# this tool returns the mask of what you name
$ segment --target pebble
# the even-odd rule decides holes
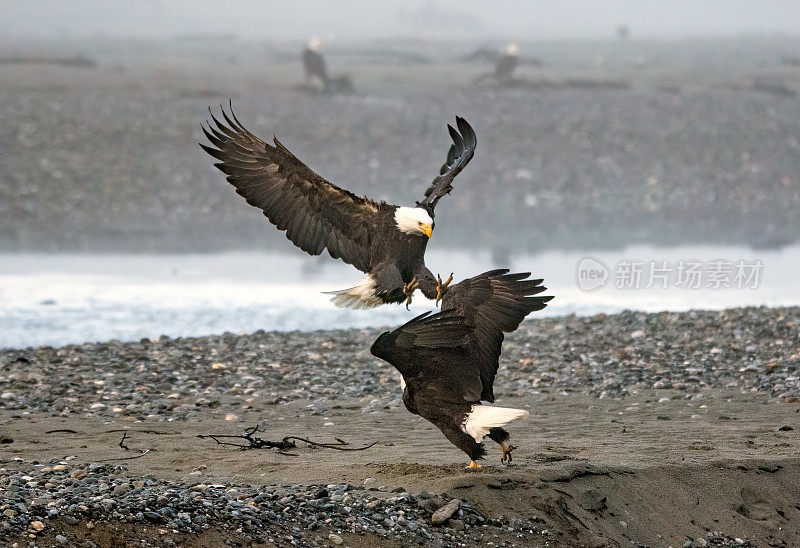
[[[466,529],[465,522],[459,519],[450,519],[449,522],[449,526],[453,529],[457,531],[462,531]]]
[[[432,515],[431,522],[435,525],[441,524],[448,520],[461,506],[461,499],[453,499],[443,506],[437,509]]]
[[[290,536],[297,545],[314,545],[306,535],[324,526],[330,534],[328,544],[343,544],[341,533],[391,535],[403,545],[441,544],[445,547],[468,543],[469,527],[454,515],[463,503],[458,499],[448,500],[443,496],[427,492],[420,495],[424,505],[417,504],[418,497],[406,493],[385,498],[385,494],[349,484],[279,486],[202,484],[163,480],[131,474],[126,466],[100,463],[79,464],[67,475],[65,470],[20,463],[17,470],[0,469],[0,492],[13,494],[14,506],[4,509],[0,541],[16,534],[38,534],[45,530],[49,519],[59,519],[70,525],[79,525],[91,529],[108,520],[150,524],[184,533],[198,533],[213,525],[231,527],[260,540],[269,535],[286,540]],[[511,526],[506,519],[492,520],[492,526],[498,530]],[[473,509],[469,516],[483,523],[487,521]],[[54,544],[69,545],[69,539],[62,534]],[[449,528],[433,527],[432,523],[443,523],[449,519]],[[527,521],[521,526],[515,522],[515,526],[533,530],[533,524]],[[50,501],[43,514],[41,503],[44,499]]]
[[[89,343],[56,348],[0,349],[0,368],[8,379],[27,378],[26,383],[16,383],[12,399],[3,399],[4,408],[56,416],[88,414],[117,419],[128,417],[159,421],[188,420],[197,414],[197,406],[215,408],[240,401],[241,394],[259,394],[250,405],[254,407],[282,402],[303,400],[315,403],[308,413],[321,415],[319,406],[346,398],[361,399],[366,413],[403,405],[400,397],[380,383],[385,370],[375,367],[374,359],[365,351],[379,332],[375,329],[293,333],[290,345],[286,333],[260,331],[247,335],[226,334],[206,337],[173,339],[166,337],[134,343]],[[634,391],[669,389],[683,394],[659,397],[659,404],[684,396],[694,397],[713,387],[738,392],[761,392],[778,401],[800,401],[800,382],[795,361],[800,339],[800,308],[755,308],[651,314],[628,311],[613,315],[530,319],[506,338],[501,364],[505,371],[494,380],[496,394],[587,394],[605,398],[623,398]],[[105,377],[103,386],[95,384],[98,363],[114,364],[113,374]],[[73,402],[66,406],[53,380],[71,386]],[[305,349],[324,347],[326,361],[308,360]],[[222,415],[231,422],[241,421],[239,414],[229,411]],[[652,355],[662,356],[663,365],[652,367]],[[297,391],[297,377],[308,380],[308,385]],[[349,367],[328,367],[328,363],[347,363]],[[226,365],[208,374],[213,363]],[[323,416],[323,424],[336,422],[333,417]],[[274,361],[264,364],[265,351]],[[633,338],[635,331],[644,332],[644,337]],[[97,391],[102,392],[103,403],[97,401]],[[637,412],[638,407],[628,406],[627,412]],[[620,359],[619,347],[627,348]],[[159,384],[152,379],[169,379]]]

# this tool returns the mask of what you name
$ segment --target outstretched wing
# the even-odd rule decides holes
[[[543,309],[553,296],[537,296],[547,289],[542,285],[543,279],[527,279],[531,273],[519,273],[509,274],[509,269],[496,269],[462,281],[448,289],[442,300],[442,313],[457,313],[465,323],[473,328],[469,340],[470,353],[478,357],[476,364],[482,387],[481,399],[493,401],[492,385],[498,366],[504,334],[514,331],[528,314],[534,311]]]
[[[507,269],[491,271],[463,281],[451,287],[445,295],[441,313],[421,315],[393,331],[382,334],[371,347],[372,354],[391,363],[407,378],[424,374],[429,385],[436,384],[440,389],[453,393],[470,402],[481,400],[494,401],[492,386],[497,369],[504,333],[514,331],[529,312],[543,308],[552,297],[535,296],[547,289],[541,285],[542,280],[528,280],[529,273],[509,274]]]
[[[440,312],[433,315],[429,310],[392,331],[383,333],[373,344],[370,350],[372,354],[392,364],[405,376],[412,376],[424,369],[433,356],[449,349],[457,349],[463,346],[471,330],[458,313],[452,312]]]
[[[227,179],[248,203],[263,210],[264,214],[279,230],[286,231],[287,238],[304,251],[312,255],[320,255],[326,247],[330,256],[344,261],[365,272],[370,271],[369,248],[371,237],[370,228],[376,224],[380,206],[373,201],[360,197],[325,180],[298,159],[274,137],[274,146],[263,141],[245,128],[235,116],[231,105],[230,116],[221,108],[225,124],[211,113],[212,121],[202,128],[213,147],[200,144],[203,149],[221,162],[213,164],[227,175]]]
[[[448,124],[448,130],[453,142],[448,152],[447,159],[440,171],[440,175],[435,178],[430,186],[425,192],[425,197],[421,202],[417,202],[417,206],[424,207],[433,217],[433,211],[439,199],[452,191],[452,181],[472,159],[477,145],[477,140],[474,130],[462,117],[456,117],[457,132],[452,126]]]

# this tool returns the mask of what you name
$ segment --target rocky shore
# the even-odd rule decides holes
[[[495,387],[498,403],[531,408],[531,420],[512,427],[513,440],[520,445],[514,467],[498,467],[492,452],[480,474],[463,472],[463,457],[433,428],[403,410],[396,373],[371,356],[367,350],[379,329],[249,334],[16,349],[0,351],[0,495],[0,537],[19,546],[102,546],[118,536],[133,546],[270,545],[530,545],[757,546],[789,546],[799,539],[791,493],[800,480],[797,452],[800,350],[800,308],[760,307],[711,312],[637,313],[528,320],[507,339]],[[242,451],[196,437],[200,434],[239,434],[255,423],[269,440],[297,434],[316,440],[344,439],[354,448],[374,441],[377,445],[360,452],[340,452],[297,444],[297,448]],[[661,491],[681,510],[666,516],[658,505]],[[451,515],[434,519],[434,512],[444,507]]]
[[[320,410],[345,397],[359,400],[367,411],[401,405],[397,373],[367,351],[381,329],[351,330],[305,332],[256,332],[252,334],[149,340],[0,350],[0,401],[5,409],[65,416],[87,414],[109,418],[130,417],[145,421],[190,420],[204,408],[245,407],[252,412],[285,402],[302,401]],[[772,398],[796,401],[800,396],[800,308],[761,308],[655,313],[625,312],[617,315],[575,316],[529,320],[506,339],[494,388],[497,396],[540,397],[559,394],[588,394],[598,397],[621,397],[641,389],[674,389],[687,399],[715,387],[735,393],[759,392]]]
[[[223,530],[233,545],[257,543],[300,546],[328,544],[332,545],[351,544],[359,535],[411,544],[438,543],[443,546],[478,544],[494,539],[495,544],[547,541],[549,532],[524,519],[489,519],[469,504],[458,499],[448,499],[423,491],[415,495],[396,489],[388,496],[377,489],[346,484],[275,486],[253,486],[230,484],[196,484],[158,480],[150,476],[131,477],[125,465],[71,465],[68,459],[41,465],[26,466],[11,475],[6,469],[0,478],[0,486],[4,493],[0,538],[26,535],[44,545],[51,540],[56,545],[73,545],[80,537],[91,537],[95,528],[112,529],[121,523],[160,529],[164,546],[169,536],[203,535],[211,527]],[[51,520],[58,521],[58,530],[67,529],[67,533],[51,534]],[[83,535],[69,529],[82,523]],[[99,543],[83,538],[83,546]]]

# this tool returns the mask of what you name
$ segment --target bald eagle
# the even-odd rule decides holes
[[[320,38],[314,37],[309,42],[307,47],[302,54],[302,60],[307,80],[311,80],[314,78],[318,78],[325,89],[327,89],[329,84],[329,79],[327,73],[325,60],[319,50],[321,43]]]
[[[495,70],[494,77],[499,82],[506,82],[511,80],[515,71],[519,64],[519,59],[518,55],[519,51],[517,44],[508,44],[503,55],[499,57],[495,65]]]
[[[273,145],[266,143],[246,129],[235,116],[231,105],[230,116],[222,109],[223,123],[211,113],[213,124],[209,121],[202,129],[213,146],[199,145],[220,162],[213,164],[227,175],[227,179],[248,203],[263,210],[264,215],[298,247],[311,255],[320,255],[326,248],[331,258],[342,259],[368,275],[352,288],[334,292],[331,300],[339,307],[370,308],[389,303],[410,303],[413,292],[419,288],[428,299],[439,299],[453,277],[443,282],[440,277],[435,278],[423,262],[426,246],[434,228],[434,209],[440,198],[451,192],[453,180],[472,159],[477,143],[474,131],[463,118],[456,117],[457,130],[447,125],[453,142],[439,174],[425,192],[424,198],[412,207],[401,207],[360,197],[325,180],[297,158],[275,137]]]
[[[502,426],[514,419],[529,414],[524,410],[484,405],[481,401],[494,402],[493,383],[497,371],[504,334],[514,331],[530,312],[543,309],[552,296],[537,296],[546,290],[541,279],[528,279],[529,273],[509,274],[509,269],[497,269],[465,280],[447,289],[443,297],[441,311],[435,314],[426,312],[393,331],[382,333],[371,346],[371,354],[392,364],[402,374],[403,402],[409,411],[424,418],[438,427],[451,443],[466,453],[471,460],[469,468],[480,468],[476,461],[484,456],[483,438],[487,436],[502,447],[501,462],[510,462],[512,446],[506,445],[510,435]]]

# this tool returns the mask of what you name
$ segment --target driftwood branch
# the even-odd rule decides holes
[[[137,459],[142,457],[147,454],[151,452],[152,448],[148,448],[141,451],[139,454],[127,457],[113,458],[105,459],[98,462],[104,462],[123,461]],[[123,432],[122,437],[117,445],[122,449],[126,451],[131,449],[125,444],[125,440],[129,438],[127,432]]]
[[[98,461],[99,462],[104,462],[121,461],[137,459],[142,457],[147,454],[151,452],[150,448],[143,450],[140,454],[129,457],[115,458],[111,458]]]
[[[313,447],[332,449],[342,451],[361,451],[372,447],[379,442],[375,442],[359,447],[344,447],[350,444],[339,438],[335,438],[336,443],[324,443],[297,436],[287,436],[278,441],[272,441],[263,439],[253,434],[260,431],[258,424],[239,435],[226,435],[216,434],[198,435],[197,437],[203,439],[209,438],[221,445],[228,445],[240,448],[241,450],[260,449],[264,448],[271,449],[277,449],[279,453],[291,456],[299,456],[294,453],[289,453],[288,450],[297,448],[296,442],[301,442]],[[244,443],[227,440],[243,440]]]

